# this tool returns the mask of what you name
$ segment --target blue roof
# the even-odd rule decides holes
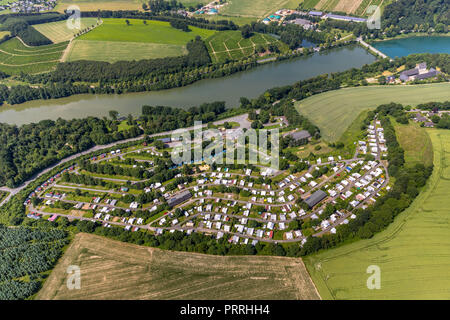
[[[351,21],[360,22],[365,22],[368,21],[364,18],[360,18],[356,17],[346,16],[331,14],[327,14],[327,17],[334,19],[339,19]]]
[[[324,13],[323,12],[319,11],[311,11],[307,14],[311,15],[315,15],[320,16]]]

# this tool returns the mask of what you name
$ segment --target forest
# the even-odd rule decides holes
[[[21,19],[17,18],[17,19],[10,18],[5,21],[2,25],[0,29],[10,31],[12,36],[16,36],[23,40],[27,45],[33,46],[37,46],[51,44],[52,42],[47,38],[35,29],[29,25],[25,19]]]
[[[413,30],[421,25],[424,26],[433,27],[438,32],[448,32],[445,30],[449,24],[450,26],[450,4],[448,0],[399,0],[391,3],[385,7],[381,18],[383,29],[392,26],[398,27],[401,30]]]
[[[44,74],[29,79],[32,81],[44,82],[48,81],[53,82],[72,82],[76,81],[113,83],[116,81],[134,81],[140,79],[148,79],[160,75],[171,74],[179,72],[185,69],[195,68],[211,63],[208,51],[203,41],[199,37],[187,44],[188,54],[184,56],[142,60],[136,61],[120,61],[113,63],[94,61],[87,61],[83,60],[71,62],[60,63],[55,71],[48,74]]]
[[[24,299],[35,293],[40,289],[42,281],[46,277],[43,273],[51,269],[62,253],[62,248],[69,242],[65,231],[57,229],[51,229],[29,228],[23,227],[9,228],[0,224],[0,300],[13,300]]]
[[[137,136],[143,132],[137,126],[133,126],[129,129],[119,132],[117,125],[113,125],[112,121],[90,117],[89,118],[68,120],[59,119],[55,121],[45,120],[35,123],[18,126],[0,123],[0,185],[6,185],[13,187],[18,185],[34,174],[68,156],[85,150],[95,145],[101,145],[120,140]]]

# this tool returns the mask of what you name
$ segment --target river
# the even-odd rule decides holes
[[[238,73],[222,78],[202,80],[185,87],[159,91],[136,93],[130,93],[119,95],[77,95],[66,98],[47,100],[37,100],[18,105],[0,107],[0,122],[20,125],[47,119],[55,120],[60,117],[66,119],[79,118],[89,116],[107,117],[109,110],[116,110],[122,115],[133,114],[140,115],[142,105],[161,105],[185,108],[206,102],[219,101],[225,101],[229,107],[237,106],[240,97],[254,98],[269,88],[291,84],[297,81],[307,79],[321,74],[342,71],[352,68],[359,68],[363,65],[374,62],[375,58],[359,46],[351,46],[331,50],[324,53],[316,53],[312,56],[302,57],[284,61],[266,64],[247,71]]]
[[[371,45],[382,52],[392,58],[406,56],[410,54],[417,53],[446,53],[450,54],[450,36],[433,36],[429,37],[423,36],[418,37],[413,37],[390,40],[378,42],[375,42]]]

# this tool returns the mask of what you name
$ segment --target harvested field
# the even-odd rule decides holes
[[[301,259],[263,256],[218,256],[190,253],[167,251],[115,241],[103,237],[87,234],[78,234],[64,255],[60,260],[41,290],[35,299],[152,299],[193,299],[197,300],[212,299],[320,299],[317,292]],[[66,270],[69,265],[78,265],[81,270],[81,290],[68,290],[66,285],[67,277]]]

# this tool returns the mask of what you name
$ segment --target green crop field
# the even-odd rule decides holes
[[[450,221],[449,209],[450,203],[448,192],[450,185],[450,130],[426,129],[432,140],[434,155],[434,171],[425,188],[408,209],[395,218],[394,222],[384,231],[367,240],[363,240],[334,249],[328,250],[306,258],[305,263],[321,295],[325,299],[450,299],[450,239],[448,229]],[[369,275],[365,271],[369,265],[376,265],[380,267],[381,273],[381,289],[369,290],[365,284]]]
[[[206,43],[211,56],[214,62],[222,62],[228,59],[234,60],[243,58],[243,57],[251,55],[255,52],[255,48],[259,45],[266,47],[270,44],[275,44],[282,50],[286,50],[287,46],[271,36],[256,33],[248,39],[243,38],[240,31],[224,31],[217,33],[205,40]]]
[[[63,20],[65,21],[60,21],[41,24],[31,26],[33,27],[49,39],[54,43],[58,43],[67,41],[71,39],[79,30],[73,30],[68,28],[67,24],[67,20]],[[81,18],[81,29],[97,24],[97,18]]]
[[[149,21],[144,25],[143,20],[133,19],[129,19],[130,25],[126,25],[126,19],[104,19],[102,24],[91,31],[79,37],[73,42],[64,61],[72,61],[84,59],[91,60],[113,62],[121,60],[132,60],[149,59],[182,55],[187,53],[186,46],[187,42],[198,36],[206,38],[214,34],[216,31],[190,27],[191,32],[185,32],[171,27],[168,22],[154,21]]]
[[[57,44],[35,47],[28,47],[24,45],[16,37],[1,44],[0,45],[0,70],[9,74],[20,74],[21,72],[30,73],[37,73],[51,71],[57,64],[63,52],[67,46],[67,42]]]
[[[125,19],[119,19],[109,18],[107,19],[103,19],[103,24],[91,31],[79,37],[78,39],[83,40],[111,41],[134,42],[144,42],[179,45],[185,45],[189,41],[195,39],[196,36],[200,36],[205,39],[212,35],[217,31],[198,28],[190,26],[191,32],[185,32],[171,27],[168,22],[156,21],[147,21],[147,25],[143,25],[143,20],[135,19],[128,19],[131,25],[127,26]]]
[[[67,55],[65,61],[88,60],[114,62],[124,60],[135,60],[159,58],[171,56],[177,56],[186,54],[187,50],[184,46],[165,44],[133,42],[104,41],[78,40],[74,40]]]
[[[302,1],[284,0],[227,0],[228,4],[219,10],[220,14],[231,16],[252,17],[261,18],[269,15],[275,12],[280,9],[287,8],[294,8]]]
[[[393,102],[400,103],[413,106],[422,103],[433,101],[444,101],[449,100],[450,83],[439,83],[437,84],[390,86],[376,86],[348,88],[331,91],[316,95],[300,101],[296,102],[296,107],[299,112],[307,117],[320,128],[324,139],[331,142],[337,141],[349,126],[363,110],[373,109],[381,104]]]
[[[424,129],[420,127],[417,123],[411,122],[407,125],[398,123],[392,118],[392,122],[395,128],[398,141],[401,144],[405,151],[405,160],[406,164],[412,166],[419,163],[422,163],[428,166],[432,165],[433,161],[433,149],[430,137],[429,136]]]
[[[137,300],[192,299],[196,300],[213,299],[244,299],[249,300],[272,299],[320,299],[301,259],[278,257],[232,256],[217,256],[157,249],[120,242],[89,234],[78,234],[44,284],[36,299],[42,300],[65,299],[79,299],[83,300],[100,299],[130,299]],[[67,269],[68,265],[78,265],[81,270],[81,290],[68,290],[66,285]]]

